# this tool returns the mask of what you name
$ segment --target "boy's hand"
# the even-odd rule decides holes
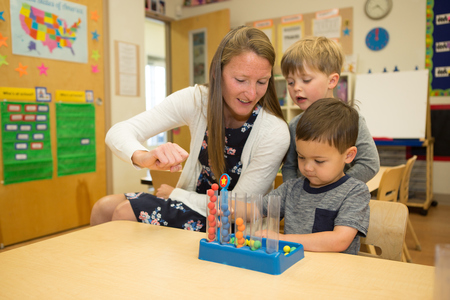
[[[171,193],[174,189],[175,188],[166,184],[161,184],[161,186],[157,189],[156,196],[161,198],[168,199]]]

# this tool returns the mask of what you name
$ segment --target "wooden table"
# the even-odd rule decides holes
[[[389,167],[387,167],[381,166],[378,173],[369,181],[365,184],[368,186],[370,192],[374,191],[374,190],[378,189],[381,179],[381,178],[383,174]]]
[[[198,259],[199,241],[205,234],[126,221],[115,221],[69,233],[61,236],[0,253],[0,299],[169,299],[236,299],[238,295],[242,299],[320,299],[431,299],[434,285],[434,267],[338,253],[323,253],[305,252],[305,257],[280,275],[272,275],[205,261]]]

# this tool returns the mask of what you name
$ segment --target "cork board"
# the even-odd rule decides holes
[[[104,16],[102,0],[52,0],[40,1],[16,0],[14,1],[5,1],[0,9],[5,20],[0,22],[0,33],[2,37],[7,37],[5,45],[0,46],[0,58],[4,63],[0,64],[0,87],[34,90],[38,87],[43,87],[49,96],[44,103],[48,108],[49,143],[43,145],[51,145],[52,167],[49,175],[42,179],[4,185],[4,167],[0,164],[0,238],[0,244],[8,245],[88,224],[92,207],[95,202],[106,194],[105,150],[104,138],[105,134],[104,83],[104,49],[103,44],[105,34],[103,28]],[[48,48],[38,39],[31,40],[36,48],[29,50],[36,53],[32,56],[14,54],[13,47],[14,38],[12,25],[20,18],[15,14],[11,15],[15,5],[23,5],[24,3],[58,15],[56,8],[61,7],[61,13],[58,17],[67,21],[67,27],[71,27],[79,19],[71,20],[71,9],[83,5],[84,15],[76,29],[85,31],[85,46],[87,53],[87,62],[67,61],[40,56]],[[64,102],[64,94],[75,96],[82,95],[91,106],[95,106],[95,135],[91,139],[95,144],[95,167],[92,172],[62,176],[58,175],[57,103]],[[56,47],[52,51],[67,51],[67,56],[72,56],[71,49]],[[29,38],[23,31],[22,38]],[[2,97],[1,101],[13,101]],[[16,103],[25,99],[16,99]],[[2,147],[0,157],[4,155]],[[72,50],[76,52],[76,46]]]

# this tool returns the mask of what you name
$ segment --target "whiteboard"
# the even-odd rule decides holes
[[[370,74],[359,74],[356,76],[355,91],[355,102],[360,109],[360,112],[365,119],[369,130],[374,138],[383,138],[414,139],[425,138],[426,128],[426,123],[428,88],[428,70],[418,70],[412,71]]]

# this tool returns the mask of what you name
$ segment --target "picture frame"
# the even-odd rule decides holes
[[[207,54],[207,28],[200,28],[189,32],[189,58],[190,80],[190,85],[192,86],[196,84],[205,84],[208,80]]]

